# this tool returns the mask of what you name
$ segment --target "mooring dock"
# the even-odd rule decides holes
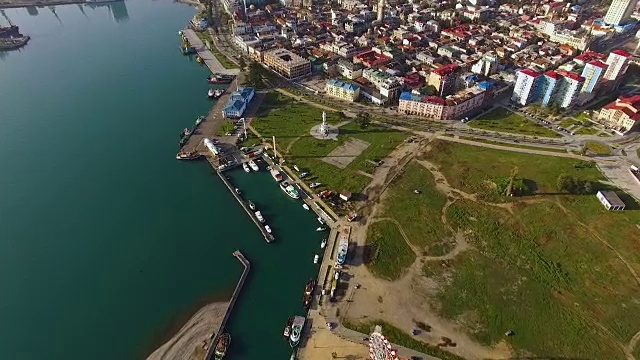
[[[237,250],[232,253],[241,263],[243,265],[244,269],[234,291],[230,300],[229,305],[221,323],[220,327],[216,330],[214,334],[206,354],[205,360],[209,360],[214,359],[215,348],[217,344],[218,340],[224,329],[227,321],[230,316],[231,312],[236,301],[247,277],[250,270],[250,263],[240,251]]]
[[[197,52],[212,73],[219,73],[232,75],[236,75],[241,71],[238,69],[225,69],[212,52],[208,49],[204,43],[198,36],[195,31],[189,28],[187,28],[182,30],[184,35]]]
[[[242,197],[235,192],[235,189],[223,174],[221,171],[216,171],[218,175],[223,182],[228,188],[243,208],[259,229],[267,242],[269,243],[275,240],[273,235],[267,232],[264,226],[260,222],[255,215],[253,211],[252,212],[247,203],[242,199]]]

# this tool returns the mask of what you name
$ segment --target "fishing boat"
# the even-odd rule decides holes
[[[251,201],[249,201],[248,205],[251,210],[255,210],[256,208],[255,204]]]
[[[308,309],[310,306],[313,298],[313,294],[316,284],[316,280],[312,278],[306,284],[303,296],[303,304],[304,308]]]
[[[195,126],[199,126],[205,119],[205,117],[204,116],[201,116],[197,117],[197,118],[195,122]]]
[[[267,232],[267,233],[271,234],[272,232],[271,228],[267,225],[265,225],[265,229]]]
[[[287,321],[286,325],[283,331],[283,335],[285,338],[285,339],[289,337],[290,336],[292,321],[293,323],[293,318],[291,317],[289,317]]]
[[[317,264],[319,260],[319,256],[317,253],[314,257],[314,261],[313,259],[314,264]]]
[[[239,188],[235,188],[234,190],[236,194],[240,195],[241,193],[240,189]]]
[[[270,172],[272,176],[274,179],[275,180],[279,182],[283,180],[283,178],[281,174],[278,170],[274,169],[271,169]]]
[[[341,236],[340,241],[338,247],[338,252],[336,258],[336,264],[339,265],[343,265],[346,260],[346,256],[348,251],[348,239],[347,237]]]
[[[299,344],[304,326],[306,318],[301,316],[295,316],[292,323],[291,332],[289,339],[290,347],[295,348]]]
[[[293,185],[290,184],[286,181],[284,181],[280,183],[280,188],[289,196],[294,199],[298,199],[300,197],[298,192]]]
[[[312,183],[308,186],[311,188],[315,188],[320,186],[322,184],[318,182],[313,182],[315,183]]]
[[[195,151],[188,151],[190,152],[181,151],[176,155],[176,159],[181,160],[193,160],[198,158],[202,155],[201,154]]]
[[[223,359],[226,354],[229,347],[231,341],[231,337],[229,333],[223,333],[218,340],[218,342],[216,346],[214,354],[216,360],[219,360]]]
[[[234,79],[234,75],[228,75],[216,73],[211,75],[207,78],[207,82],[214,84],[225,84],[232,83],[230,82]]]
[[[327,239],[326,238],[322,240],[321,245],[321,249],[324,249],[325,248],[327,243]]]
[[[259,171],[259,167],[258,166],[255,162],[256,161],[250,160],[249,163],[250,168],[254,171]]]
[[[303,203],[302,207],[306,210],[308,210],[306,211],[310,210],[309,206],[305,203]]]
[[[256,218],[258,219],[260,223],[264,223],[264,218],[261,213],[260,211],[256,211],[255,214]]]
[[[251,171],[248,165],[246,164],[248,163],[243,163],[242,166],[245,172],[249,173]]]
[[[193,133],[194,132],[190,129],[186,128],[182,131],[180,139],[179,144],[181,147],[185,145],[186,143],[190,138]]]
[[[315,230],[318,232],[321,232],[326,230],[326,228],[324,227],[319,227]]]

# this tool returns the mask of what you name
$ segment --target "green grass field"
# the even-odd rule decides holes
[[[545,151],[555,152],[562,153],[566,153],[567,151],[566,149],[554,148],[543,147],[528,145],[510,143],[502,142],[494,140],[489,140],[481,138],[469,137],[464,136],[460,136],[459,138],[479,142],[496,145],[504,146],[508,147],[525,149]]]
[[[567,129],[570,127],[575,126],[582,125],[582,121],[579,121],[572,118],[565,118],[558,124],[562,127]]]
[[[587,141],[585,144],[585,149],[597,155],[611,155],[612,151],[610,147],[606,144],[598,141]]]
[[[318,140],[310,136],[309,132],[312,127],[321,123],[322,115],[322,110],[307,104],[293,100],[289,97],[275,93],[268,93],[258,112],[256,117],[252,122],[252,127],[265,138],[269,139],[275,134],[279,153],[284,154],[287,162],[309,171],[311,175],[304,180],[310,182],[320,182],[332,190],[339,191],[345,189],[355,193],[359,192],[369,183],[370,178],[358,172],[370,173],[375,169],[371,162],[383,159],[395,148],[408,137],[406,133],[370,124],[367,128],[361,129],[356,123],[349,123],[340,127],[340,134],[337,141],[325,140]],[[354,138],[369,142],[369,146],[344,169],[340,169],[321,160],[327,155],[350,138]],[[335,124],[349,119],[337,112],[327,112],[327,123]]]
[[[525,135],[542,137],[557,138],[562,136],[523,117],[504,108],[499,107],[491,111],[468,123],[469,127],[487,130],[511,133]]]
[[[596,128],[591,126],[586,127],[584,126],[582,127],[580,127],[576,132],[575,130],[575,134],[582,135],[594,135],[600,131]]]
[[[368,228],[367,243],[369,247],[370,256],[367,266],[376,276],[390,280],[398,279],[404,272],[416,260],[416,255],[406,242],[403,237],[397,226],[394,222],[387,220],[383,220],[374,223]]]

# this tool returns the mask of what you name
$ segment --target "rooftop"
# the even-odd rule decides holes
[[[358,90],[359,88],[357,85],[341,81],[342,80],[335,79],[331,79],[326,82],[326,84],[331,86],[335,86],[344,88],[344,89],[352,92]]]

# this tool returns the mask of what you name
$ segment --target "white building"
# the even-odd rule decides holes
[[[606,61],[606,63],[608,66],[604,76],[604,78],[611,81],[616,80],[623,74],[625,73],[629,64],[632,55],[627,52],[623,50],[619,49],[620,50],[615,50],[610,53]]]
[[[535,101],[538,99],[540,91],[540,81],[542,78],[541,74],[531,69],[522,69],[517,72],[515,85],[511,100],[523,106]]]
[[[494,54],[488,53],[483,56],[477,63],[472,66],[471,71],[474,73],[482,75],[487,76],[491,75],[497,72],[499,62],[498,57]]]
[[[561,72],[562,79],[559,83],[555,101],[559,106],[563,108],[567,108],[573,105],[580,92],[585,81],[585,78],[575,73],[569,72]]]
[[[341,59],[338,62],[336,67],[339,74],[344,77],[351,80],[361,77],[363,73],[361,64],[355,64],[350,61]]]
[[[631,15],[632,15],[637,4],[638,0],[613,0],[604,18],[604,22],[611,25],[619,25],[624,23],[629,20]]]
[[[599,201],[604,205],[607,210],[625,210],[625,204],[614,191],[598,191],[596,196]]]

